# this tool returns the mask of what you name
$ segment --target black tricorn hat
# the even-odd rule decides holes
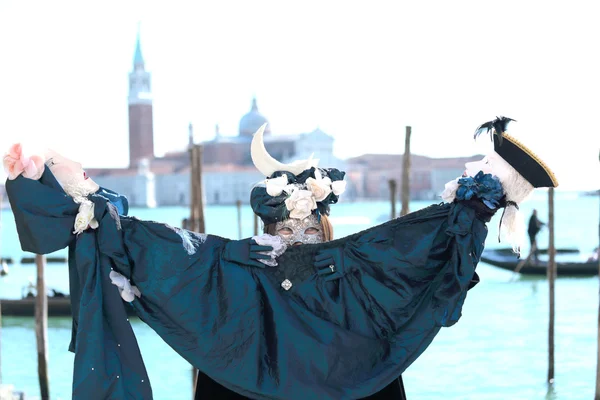
[[[492,121],[487,122],[480,125],[475,132],[475,138],[483,132],[489,132],[493,139],[494,145],[494,150],[531,184],[534,188],[553,187],[558,187],[558,182],[554,174],[546,164],[531,150],[515,138],[505,132],[508,123],[514,119],[501,116]]]

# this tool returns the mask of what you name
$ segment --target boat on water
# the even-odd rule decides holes
[[[558,277],[569,277],[594,276],[598,275],[599,268],[599,264],[598,260],[591,257],[582,255],[578,249],[567,248],[557,249],[555,258]],[[485,249],[481,257],[481,261],[496,267],[511,271],[515,271],[520,263],[524,261],[524,258],[518,258],[516,254],[509,248],[503,248],[501,249]],[[534,264],[533,259],[523,265],[518,272],[525,275],[547,275],[548,255],[547,249],[541,249],[539,252],[540,257],[538,262]]]
[[[10,316],[31,317],[35,317],[35,309],[36,295],[30,291],[29,293],[20,299],[0,299],[0,304],[2,316]],[[70,296],[54,290],[50,290],[50,294],[47,296],[48,314],[49,317],[72,317],[71,310]],[[127,304],[126,307],[127,314],[130,316],[135,316],[134,308]]]
[[[36,297],[26,297],[28,298],[16,299],[0,299],[2,316],[23,316],[34,317],[35,313],[35,305]],[[48,296],[48,316],[71,316],[71,312],[70,297],[54,297]]]
[[[21,258],[20,261],[11,257],[0,257],[0,263],[11,264],[19,262],[23,265],[26,264],[35,264],[35,257],[27,256]],[[46,263],[67,263],[68,261],[67,257],[59,256],[46,256]]]

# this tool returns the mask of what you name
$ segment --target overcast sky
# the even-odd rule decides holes
[[[342,158],[367,153],[403,153],[405,125],[413,126],[412,152],[435,157],[472,155],[490,149],[489,138],[474,144],[472,134],[477,125],[502,114],[518,120],[508,130],[535,150],[554,169],[563,189],[592,189],[600,187],[599,151],[600,147],[600,25],[597,21],[600,9],[595,1],[387,1],[235,1],[193,2],[105,1],[95,8],[85,1],[23,1],[0,0],[0,146],[5,149],[11,142],[25,138],[49,144],[88,167],[116,167],[128,164],[127,90],[138,24],[141,20],[142,52],[152,76],[156,154],[186,146],[188,122],[194,122],[197,141],[210,139],[218,122],[224,135],[236,135],[240,117],[249,110],[252,97],[256,95],[260,111],[269,119],[274,134],[304,133],[319,127],[335,138],[335,154]]]

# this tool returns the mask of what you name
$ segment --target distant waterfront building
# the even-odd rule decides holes
[[[128,197],[131,206],[142,207],[189,205],[190,197],[190,178],[189,155],[187,151],[170,152],[161,157],[154,157],[153,98],[151,87],[151,74],[145,67],[140,36],[138,31],[134,53],[132,70],[129,74],[129,166],[125,168],[94,169],[87,172],[100,185],[114,190]],[[307,158],[312,154],[320,160],[319,165],[326,167],[333,167],[346,171],[347,189],[341,201],[352,201],[366,199],[389,199],[388,179],[397,179],[399,188],[402,174],[402,155],[365,155],[347,160],[338,159],[333,154],[334,138],[318,128],[310,132],[288,135],[274,135],[268,123],[264,136],[265,146],[272,156],[284,163]],[[240,118],[237,136],[224,136],[216,125],[214,138],[203,143],[203,191],[206,204],[232,204],[239,200],[247,204],[252,186],[265,178],[253,166],[250,154],[250,145],[254,132],[268,120],[259,110],[257,99],[253,97],[249,112]],[[444,183],[461,174],[466,159],[433,159],[413,154],[411,178],[411,197],[416,198],[433,198],[443,190]],[[190,122],[187,133],[189,146],[194,143],[193,126]]]

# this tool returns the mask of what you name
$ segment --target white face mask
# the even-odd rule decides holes
[[[49,168],[56,179],[67,193],[72,196],[75,195],[74,191],[83,191],[87,193],[92,193],[98,190],[99,186],[91,179],[87,175],[83,169],[81,164],[65,157],[52,150],[48,150],[46,153],[46,166]]]
[[[466,176],[475,177],[481,170],[485,174],[492,173],[492,167],[489,163],[488,157],[484,157],[481,161],[470,162],[465,164],[465,169],[466,167],[465,174]]]
[[[284,221],[276,223],[276,235],[282,238],[286,245],[313,244],[324,242],[324,236],[322,226],[318,221],[317,215],[312,214],[303,219],[290,218]]]

